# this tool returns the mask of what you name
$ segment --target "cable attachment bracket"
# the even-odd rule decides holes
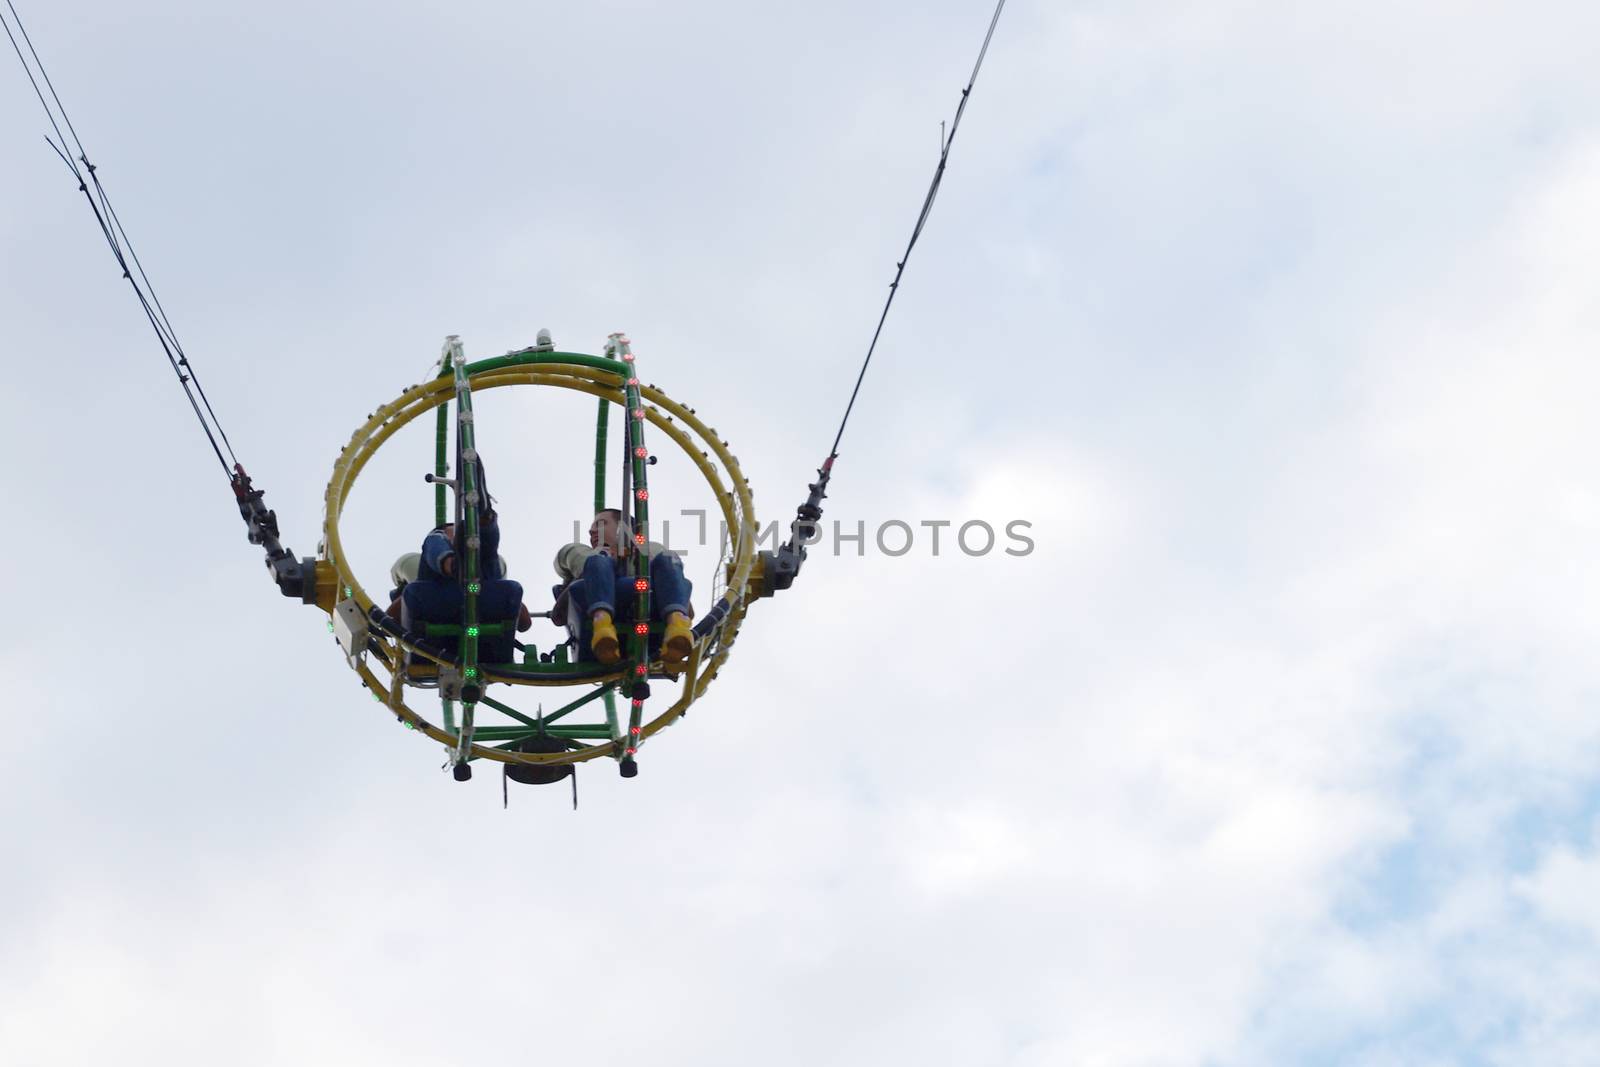
[[[826,491],[838,453],[832,453],[817,470],[817,480],[808,485],[809,495],[797,509],[795,520],[791,524],[790,537],[775,552],[765,551],[760,553],[765,578],[762,596],[791,587],[807,555],[806,547],[821,540],[819,523],[823,513],[822,502],[827,496]]]
[[[247,537],[250,543],[261,546],[265,553],[265,564],[282,595],[299,598],[304,604],[316,603],[315,559],[308,557],[298,560],[292,552],[281,544],[276,513],[264,505],[264,490],[254,488],[251,479],[241,464],[235,463],[230,481],[240,513],[247,527]]]

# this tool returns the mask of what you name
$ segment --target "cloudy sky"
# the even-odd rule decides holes
[[[519,790],[501,811],[498,775],[452,783],[438,746],[395,726],[358,688],[316,614],[275,594],[209,451],[70,179],[43,143],[44,117],[11,59],[0,79],[0,315],[11,357],[0,436],[11,463],[0,654],[10,676],[0,751],[0,1061],[18,1064],[692,1064],[1169,1067],[1593,1063],[1600,1036],[1600,492],[1594,265],[1600,249],[1600,8],[1569,2],[1011,2],[968,110],[945,185],[843,444],[828,516],[868,541],[816,554],[795,589],[754,609],[728,670],[689,718],[644,748],[637,780],[589,764],[574,814],[561,788]],[[542,326],[579,351],[628,330],[647,376],[709,417],[743,461],[763,521],[791,513],[828,444],[990,13],[986,3],[287,3],[263,6],[73,1],[21,9],[235,445],[301,554],[314,549],[331,461],[368,412],[423,377],[450,332],[479,357],[527,344]],[[530,391],[484,398],[485,443],[513,570],[536,594],[586,498],[588,402]],[[427,432],[399,437],[349,505],[347,538],[371,588],[427,528]],[[955,526],[1029,522],[1031,555],[961,553]],[[683,464],[666,459],[656,500],[705,507]],[[909,553],[887,555],[871,532],[897,519],[917,533]],[[690,576],[707,589],[714,555],[689,546]]]

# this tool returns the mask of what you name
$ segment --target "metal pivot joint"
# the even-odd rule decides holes
[[[764,551],[760,553],[766,578],[766,587],[769,593],[790,588],[798,574],[807,555],[806,546],[816,543],[820,539],[819,522],[823,514],[822,501],[827,497],[826,490],[837,454],[831,454],[818,470],[818,479],[808,485],[809,496],[797,509],[796,517],[791,526],[791,537],[776,552]]]
[[[296,559],[292,552],[281,544],[278,523],[275,513],[264,505],[264,490],[256,489],[241,464],[235,463],[230,481],[241,516],[246,523],[248,541],[264,548],[266,566],[283,595],[300,599],[302,603],[311,604],[316,602],[315,560],[311,558]]]

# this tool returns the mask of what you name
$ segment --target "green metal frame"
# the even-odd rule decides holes
[[[605,508],[606,468],[606,453],[611,402],[601,397],[598,401],[596,421],[595,474],[593,514],[597,515]],[[614,742],[620,742],[621,736],[618,722],[614,686],[607,686],[602,691],[603,706],[606,718],[607,736]],[[614,745],[614,749],[620,751],[623,746],[619,743]]]
[[[619,719],[616,698],[625,681],[630,695],[639,681],[676,676],[649,673],[649,640],[660,624],[629,628],[625,674],[618,678],[614,669],[587,662],[538,662],[535,649],[525,647],[523,664],[485,664],[478,661],[479,637],[505,634],[508,623],[479,623],[476,606],[481,587],[477,551],[468,550],[460,562],[467,583],[462,624],[425,624],[427,637],[459,637],[459,659],[464,683],[479,684],[486,668],[493,673],[600,682],[596,689],[550,713],[527,714],[486,695],[462,704],[460,726],[456,724],[455,701],[441,695],[444,729],[457,738],[451,756],[457,763],[478,758],[470,754],[473,742],[504,742],[491,747],[505,750],[535,736],[556,737],[578,746],[579,739],[611,740],[618,761],[633,762],[640,742],[644,698],[631,695],[626,732]],[[648,543],[648,450],[644,442],[644,405],[629,340],[619,333],[608,338],[605,357],[574,353],[528,350],[468,363],[458,341],[452,339],[441,362],[440,377],[452,376],[456,409],[456,477],[466,544],[477,547],[479,511],[487,505],[476,482],[476,451],[470,380],[476,374],[503,368],[550,363],[578,365],[615,374],[622,383],[626,424],[622,439],[623,509],[636,540],[628,557],[638,589],[634,618],[650,619],[648,559],[641,546]],[[594,498],[594,513],[605,509],[610,400],[601,397],[597,405]],[[449,401],[439,404],[435,448],[435,476],[442,481],[449,474]],[[601,701],[605,721],[555,725],[557,721],[595,700]],[[437,484],[434,503],[436,528],[450,521],[445,485]],[[505,715],[515,723],[476,725],[478,704]]]
[[[623,391],[625,403],[626,426],[623,462],[623,515],[630,516],[631,540],[628,557],[635,583],[636,599],[633,617],[636,621],[628,635],[630,675],[636,686],[631,692],[626,745],[620,745],[624,762],[635,758],[641,739],[644,700],[639,683],[646,683],[649,673],[649,625],[636,620],[651,620],[648,546],[648,450],[644,443],[644,424],[646,416],[640,391],[636,357],[627,338],[616,333],[607,340],[606,355],[620,359],[627,368]]]
[[[471,400],[471,386],[460,341],[452,338],[446,356],[453,372],[456,407],[456,469],[458,522],[465,528],[457,531],[458,543],[464,543],[465,552],[458,554],[457,563],[465,588],[461,637],[458,646],[463,692],[481,692],[482,681],[478,658],[479,634],[478,599],[481,592],[480,555],[480,512],[487,503],[477,479],[474,417]],[[477,699],[463,699],[455,758],[458,763],[469,760],[475,730]]]

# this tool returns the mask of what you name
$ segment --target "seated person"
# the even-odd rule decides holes
[[[395,620],[400,620],[402,616],[402,594],[408,584],[418,578],[421,556],[418,552],[408,552],[397,558],[391,568],[391,578],[393,586],[390,592],[390,602],[387,614]]]
[[[565,546],[556,556],[555,569],[566,581],[567,614],[573,620],[580,639],[580,652],[592,650],[594,658],[607,665],[620,661],[621,647],[615,624],[632,624],[637,594],[627,563],[633,544],[618,509],[605,509],[596,515],[589,531],[589,547],[576,543]],[[689,621],[692,585],[684,575],[679,558],[663,546],[652,541],[643,548],[649,561],[651,620],[666,623],[659,657],[668,665],[680,664],[688,657],[694,641]]]
[[[422,623],[462,625],[466,595],[459,577],[455,524],[447,524],[429,532],[416,559],[415,577],[396,590],[400,621],[407,630],[420,630]],[[505,564],[498,554],[499,530],[495,513],[491,510],[483,514],[480,524],[478,618],[484,624],[516,622],[518,632],[531,628],[531,616],[522,602],[521,584],[505,578]],[[504,663],[514,660],[515,638],[510,632],[479,638],[479,661],[487,663]],[[435,638],[434,642],[450,655],[458,654],[459,637]],[[397,561],[393,572],[397,581],[403,576],[410,554]]]

